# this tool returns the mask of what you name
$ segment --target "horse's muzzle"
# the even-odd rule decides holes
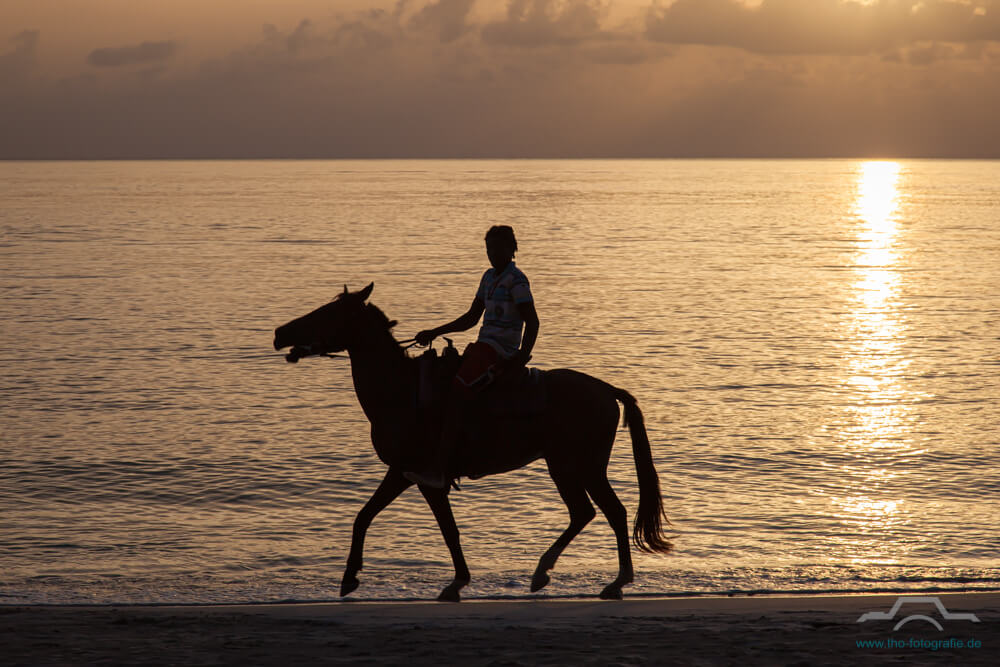
[[[282,328],[275,330],[275,334],[273,344],[275,351],[280,350],[285,347],[291,346],[293,344],[288,338],[287,332],[282,333]]]
[[[285,356],[285,360],[289,363],[297,363],[299,359],[315,354],[319,352],[314,351],[311,346],[294,345]]]

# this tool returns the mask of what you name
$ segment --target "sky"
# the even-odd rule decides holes
[[[715,157],[1000,157],[1000,0],[4,0],[0,5],[0,159],[206,158]]]

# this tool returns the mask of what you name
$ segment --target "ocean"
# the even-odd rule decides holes
[[[370,300],[396,321],[400,340],[459,316],[469,306],[487,261],[482,236],[491,224],[512,224],[520,244],[517,263],[530,279],[541,326],[532,364],[544,369],[570,366],[634,393],[645,416],[676,551],[669,556],[635,553],[636,579],[625,596],[769,592],[997,590],[1000,575],[1000,161],[707,160],[439,161],[0,162],[0,332],[0,603],[214,603],[336,599],[355,515],[383,476],[344,360],[310,358],[292,366],[271,348],[274,328],[327,302],[344,288],[376,284]],[[526,597],[536,561],[565,527],[569,517],[541,461],[516,472],[467,482],[451,497],[472,576],[465,598]],[[358,599],[433,599],[453,575],[447,550],[421,495],[412,488],[375,520],[367,541]],[[600,514],[563,554],[542,597],[593,596],[616,575],[613,533]],[[638,497],[628,433],[620,429],[608,476],[633,518]],[[454,337],[459,348],[475,338],[475,329]]]

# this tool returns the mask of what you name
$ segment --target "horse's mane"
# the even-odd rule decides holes
[[[391,338],[396,345],[401,357],[410,358],[406,351],[406,347],[399,343],[393,335],[392,330],[398,323],[396,320],[390,320],[378,307],[371,303],[365,303],[365,312],[376,324],[383,328],[384,332]]]
[[[369,302],[363,303],[365,314],[390,337],[398,350],[402,358],[409,359],[413,358],[407,353],[407,346],[404,346],[395,339],[392,330],[398,323],[396,320],[391,320],[384,314],[382,310],[375,305]],[[333,301],[336,302],[345,298],[349,298],[356,295],[347,292],[336,294]]]

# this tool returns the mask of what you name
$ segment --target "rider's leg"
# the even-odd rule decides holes
[[[462,423],[465,409],[469,402],[468,388],[461,386],[457,382],[452,387],[446,404],[441,435],[434,452],[433,460],[429,467],[425,469],[404,472],[404,476],[415,483],[438,488],[445,488],[453,477],[448,473],[461,436]]]
[[[416,483],[443,489],[454,476],[451,470],[462,434],[464,415],[476,392],[490,381],[499,356],[493,348],[486,343],[478,342],[472,344],[466,349],[461,366],[453,382],[446,404],[441,436],[431,468],[426,470],[404,472],[405,477]]]

